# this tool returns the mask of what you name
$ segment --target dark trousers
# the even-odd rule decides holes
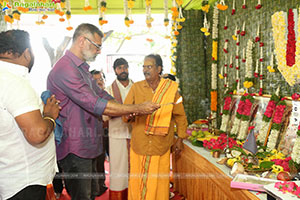
[[[81,158],[73,154],[68,154],[65,158],[60,161],[60,166],[64,174],[64,178],[66,189],[70,196],[72,200],[87,200],[94,199],[94,195],[97,191],[98,181],[103,177],[96,174],[96,166],[98,157],[93,159],[89,159]]]
[[[63,185],[62,170],[60,166],[60,164],[58,161],[57,163],[59,171],[55,176],[52,183],[53,183],[53,186],[55,193],[62,193],[64,185],[63,187]]]
[[[46,186],[36,185],[30,185],[32,186],[28,186],[17,193],[17,194],[7,200],[45,200],[46,196]]]

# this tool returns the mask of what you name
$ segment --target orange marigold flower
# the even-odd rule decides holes
[[[55,8],[55,12],[54,10],[55,14],[59,14],[60,12],[60,10],[56,9]]]
[[[147,38],[146,41],[151,42],[153,42],[153,39],[149,38]]]
[[[5,21],[12,24],[13,22],[14,21],[12,16],[10,15],[5,15],[4,18]]]
[[[64,2],[60,2],[61,8],[65,8],[66,3]]]
[[[179,35],[179,32],[178,31],[174,31],[174,35]]]
[[[177,7],[172,7],[171,10],[172,11],[174,12],[177,11]]]
[[[70,31],[74,28],[71,26],[70,26],[66,28],[69,32]]]
[[[134,23],[134,20],[129,20],[129,23],[132,24]]]
[[[90,10],[92,9],[92,6],[89,5],[88,7],[87,5],[87,9]]]
[[[59,18],[60,23],[61,22],[64,22],[66,20],[63,18]]]
[[[63,10],[62,12],[61,10],[58,14],[59,16],[63,16],[64,14]]]
[[[48,17],[49,16],[44,14],[42,17],[42,19],[47,19]]]

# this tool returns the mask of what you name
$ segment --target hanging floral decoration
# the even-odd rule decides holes
[[[277,142],[281,127],[282,127],[283,118],[285,111],[287,107],[286,105],[285,98],[282,98],[278,103],[276,106],[274,115],[273,119],[273,123],[271,127],[271,131],[270,135],[268,139],[267,148],[270,150],[274,149],[277,143]]]
[[[245,36],[246,33],[245,28],[245,20],[243,23],[242,30],[240,34],[241,36]]]
[[[66,11],[65,15],[66,13],[66,18],[68,22],[68,27],[66,29],[69,31],[71,31],[73,28],[70,23],[71,15],[71,7],[70,0],[66,0]]]
[[[217,7],[218,9],[223,11],[228,9],[228,7],[225,3],[225,0],[220,0],[220,1],[217,5]]]
[[[164,26],[167,27],[168,27],[169,23],[168,12],[168,0],[164,0]]]
[[[217,61],[218,57],[217,53],[218,49],[218,31],[219,15],[219,11],[217,7],[218,6],[214,6],[213,16],[212,35],[212,59],[213,61],[211,67],[211,72],[212,70],[211,77],[211,94],[213,93],[215,95],[211,95],[211,111],[212,118],[216,118],[217,106],[217,76],[218,78],[217,69]],[[216,127],[216,120],[213,121],[213,126]]]
[[[222,121],[220,129],[221,132],[226,132],[227,130],[228,123],[230,118],[230,112],[232,108],[232,104],[233,100],[232,95],[233,94],[231,90],[228,90],[225,95],[224,98],[224,102],[222,116]]]
[[[227,20],[227,15],[225,18],[224,30],[227,30],[228,29]]]
[[[246,4],[246,0],[243,0],[242,9],[246,9],[247,8]]]
[[[60,22],[64,22],[65,20],[63,17],[65,13],[64,12],[62,9],[61,4],[58,3],[56,4],[57,8],[55,10],[55,14],[59,15],[60,16],[59,20]]]
[[[107,9],[107,5],[106,0],[99,0],[98,3],[99,3],[98,7],[99,11],[99,24],[102,28],[103,25],[108,23],[108,22],[105,18],[105,13]]]
[[[247,89],[253,86],[253,60],[252,56],[253,42],[250,38],[247,43],[246,55],[246,59],[245,80],[243,84],[246,89],[247,87]]]
[[[210,12],[209,11],[210,6],[208,2],[208,0],[203,0],[202,3],[201,10],[206,13]]]
[[[201,30],[204,34],[205,36],[209,36],[210,35],[209,28],[209,24],[207,22],[206,13],[204,16],[204,25],[201,29]]]
[[[152,24],[151,24],[153,21],[154,20],[151,16],[151,10],[152,0],[145,0],[146,2],[146,23],[148,28],[151,28],[152,26]]]
[[[131,27],[129,26],[135,22],[132,20],[131,11],[132,8],[129,8],[129,4],[130,6],[134,6],[134,2],[133,5],[131,2],[130,5],[128,0],[124,0],[124,9],[125,15],[124,22],[127,27]]]
[[[261,0],[258,0],[258,3],[255,8],[258,9],[260,9],[262,7],[261,2]]]
[[[203,26],[200,30],[204,33],[205,36],[209,36],[210,35],[209,28],[209,22],[208,24],[206,13],[204,13],[204,19]]]
[[[235,6],[235,0],[233,0],[233,5],[231,15],[234,15],[236,11]]]
[[[271,57],[270,64],[271,65],[267,66],[268,71],[271,73],[275,72],[274,65],[274,56],[272,52]]]
[[[90,6],[89,0],[85,0],[85,6],[83,8],[84,11],[92,10],[92,6]]]
[[[289,10],[288,17],[287,16],[288,22],[288,27],[286,27],[286,12],[280,11],[282,12],[276,12],[272,17],[273,36],[274,40],[276,57],[278,65],[278,69],[281,73],[290,86],[292,86],[296,83],[296,79],[300,77],[300,39],[294,40],[295,36],[294,34],[295,32],[291,29],[297,29],[298,34],[300,30],[300,16],[296,9],[293,10]],[[297,26],[294,26],[295,21],[293,16],[298,16],[297,22]],[[289,37],[286,39],[286,35]]]
[[[278,97],[279,90],[278,88],[276,92],[277,93],[272,94],[272,95],[268,103],[265,111],[263,115],[262,121],[262,125],[260,131],[259,129],[259,134],[257,137],[257,141],[264,145],[265,141],[269,128],[271,119],[275,110],[277,102],[278,103],[280,99],[279,95]]]
[[[260,26],[258,25],[257,29],[257,33],[255,38],[255,42],[259,42],[260,40]]]

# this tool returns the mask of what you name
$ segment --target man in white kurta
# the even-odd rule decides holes
[[[128,174],[129,166],[128,168],[129,142],[131,136],[129,125],[123,122],[121,117],[109,118],[109,145],[110,167],[110,183],[109,190],[110,199],[118,200],[118,199],[122,200],[127,199],[128,178]],[[128,62],[122,58],[118,58],[114,63],[113,67],[117,77],[115,81],[111,85],[106,88],[107,92],[116,99],[119,103],[123,103],[133,83],[128,77]]]

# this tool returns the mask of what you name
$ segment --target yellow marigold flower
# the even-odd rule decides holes
[[[204,34],[205,36],[209,36],[210,34],[210,32],[205,32]]]
[[[238,38],[234,35],[232,35],[233,40],[235,40],[236,42],[237,39]]]
[[[235,89],[233,92],[234,95],[238,93],[237,92]]]
[[[130,36],[126,36],[125,39],[127,40],[131,40],[131,37]]]
[[[200,29],[200,30],[205,33],[206,32],[208,31],[207,28],[203,27]]]
[[[282,166],[276,165],[272,165],[272,172],[276,173],[277,174],[282,171],[284,171]]]
[[[128,0],[128,8],[133,8],[134,6],[134,1],[130,0],[129,2]]]
[[[207,4],[206,5],[201,7],[202,11],[206,12],[207,13],[208,13],[210,6],[211,5]]]
[[[224,79],[224,76],[221,74],[218,75],[220,79]]]
[[[181,30],[179,29],[182,29],[182,27],[183,26],[179,25],[178,24],[177,29]]]

